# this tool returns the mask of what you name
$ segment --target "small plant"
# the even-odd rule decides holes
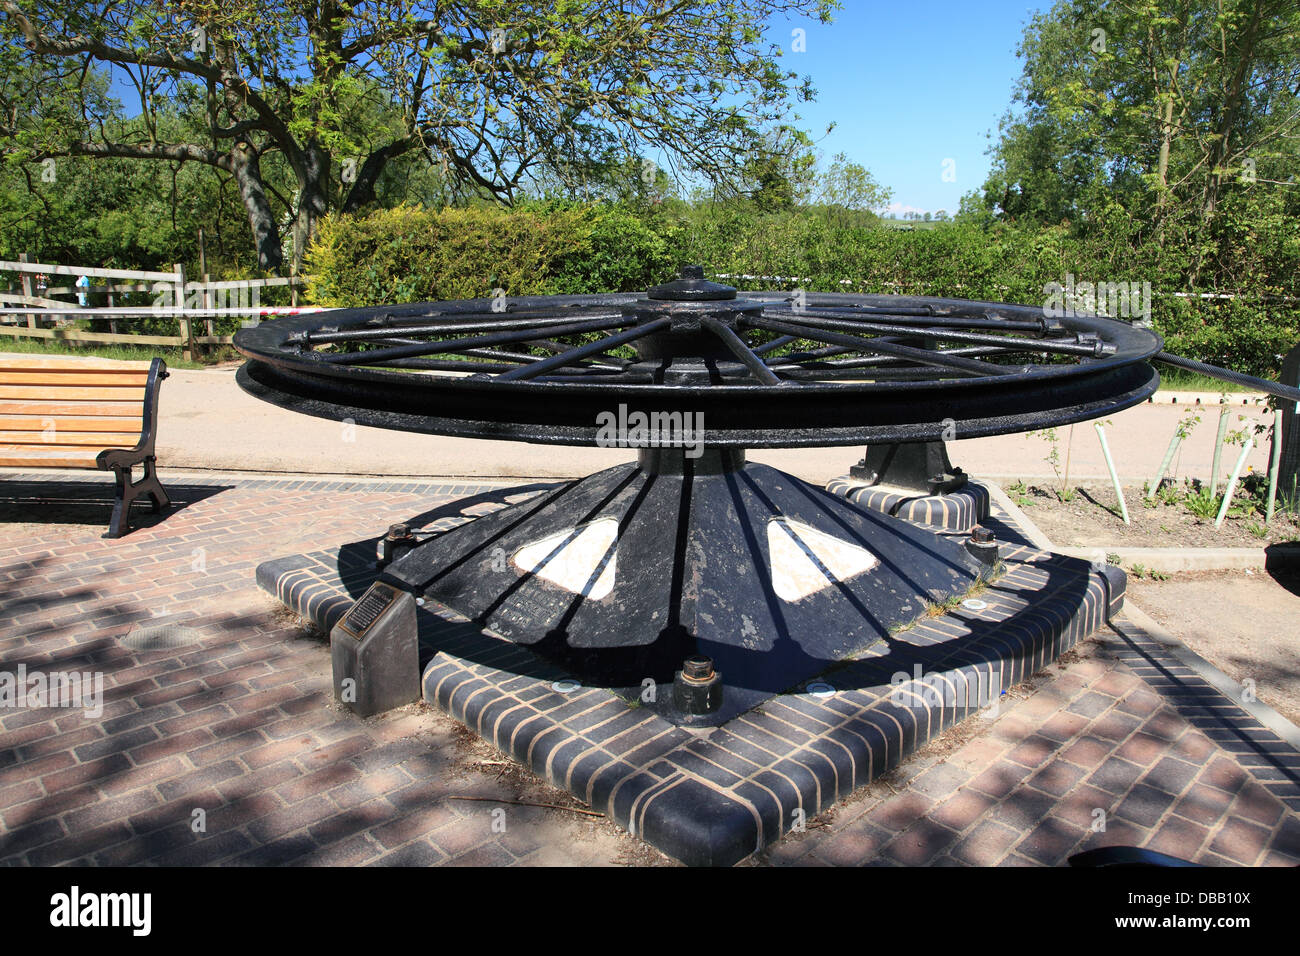
[[[1120,554],[1111,552],[1107,554],[1106,557],[1107,564],[1111,565],[1118,566],[1123,562]]]
[[[1025,507],[1033,504],[1032,498],[1028,494],[1027,486],[1023,480],[1019,480],[1007,486],[1007,492],[1009,496],[1016,505],[1020,507]]]
[[[1200,423],[1201,419],[1200,415],[1194,412],[1190,412],[1181,419],[1176,427],[1176,432],[1181,440],[1185,440],[1190,436],[1196,425]]]
[[[1059,437],[1055,428],[1047,428],[1026,433],[1028,437],[1036,437],[1041,438],[1048,443],[1048,454],[1042,459],[1053,469],[1060,487],[1052,489],[1061,503],[1068,503],[1074,499],[1077,494],[1074,489],[1069,486],[1069,454],[1067,449],[1063,475],[1059,446]]]
[[[1163,581],[1169,577],[1165,573],[1153,568],[1148,568],[1144,565],[1140,563],[1134,563],[1129,569],[1129,573],[1133,578],[1138,579],[1147,578],[1154,581]]]
[[[1199,520],[1213,520],[1217,515],[1219,504],[1218,496],[1210,489],[1198,483],[1195,487],[1187,492],[1183,498],[1183,505],[1188,512]]]
[[[1266,524],[1255,520],[1247,520],[1244,526],[1247,531],[1253,536],[1258,539],[1263,539],[1268,536],[1269,530]]]
[[[941,616],[955,610],[961,603],[963,596],[959,595],[951,595],[940,601],[935,602],[929,601],[925,601],[925,616],[929,618],[933,618]]]
[[[1181,497],[1180,488],[1170,479],[1163,479],[1160,485],[1150,497],[1143,502],[1148,507],[1154,507],[1158,504],[1169,506],[1176,505]],[[1149,482],[1143,489],[1149,493]]]

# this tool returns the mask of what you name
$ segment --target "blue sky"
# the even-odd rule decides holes
[[[800,19],[772,23],[770,39],[782,43],[786,68],[811,77],[818,92],[817,102],[800,106],[801,127],[811,132],[827,162],[839,151],[866,167],[877,181],[893,190],[895,205],[926,211],[957,211],[961,195],[981,186],[989,169],[986,137],[1008,108],[1022,66],[1014,51],[1032,14],[1052,4],[1009,0],[927,0],[921,3],[842,0],[843,6],[830,26]],[[806,53],[791,53],[791,32],[796,26],[806,29]],[[945,159],[951,159],[955,181],[943,181]],[[837,126],[827,138],[822,135],[832,120]]]
[[[1050,5],[1053,0],[925,0],[919,3],[878,0],[841,0],[843,7],[829,26],[814,20],[774,18],[768,38],[782,46],[784,68],[812,77],[818,100],[798,106],[799,126],[812,134],[826,164],[839,151],[866,167],[877,181],[893,190],[894,211],[956,211],[962,195],[981,186],[988,172],[987,137],[1007,110],[1022,67],[1014,51],[1033,12]],[[139,111],[134,90],[119,74],[112,86],[130,116]],[[793,29],[804,29],[805,52],[792,51]],[[836,127],[828,137],[824,129],[834,120]],[[951,169],[953,181],[944,181],[945,168]]]

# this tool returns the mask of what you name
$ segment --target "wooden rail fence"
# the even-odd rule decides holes
[[[267,315],[319,310],[315,307],[298,307],[298,294],[303,282],[300,277],[210,281],[205,273],[202,281],[187,280],[182,264],[175,264],[171,271],[127,270],[32,262],[23,254],[17,262],[0,260],[0,272],[18,272],[22,292],[0,291],[0,335],[52,339],[73,342],[130,344],[179,347],[186,359],[205,346],[231,343],[233,336],[216,334],[214,319],[225,316],[245,316],[258,320]],[[118,321],[141,317],[173,317],[177,323],[176,335],[142,334],[118,330]],[[97,318],[109,320],[110,332],[95,332],[56,325],[42,327],[40,319],[55,320],[62,318]],[[255,302],[263,288],[289,287],[291,302],[289,307],[263,306]],[[79,286],[74,282],[38,288],[34,281],[39,275],[47,278],[68,277],[111,280],[103,284]],[[53,296],[105,294],[108,307],[83,306]],[[152,294],[153,304],[146,306],[116,306],[116,296],[124,294]],[[233,299],[240,304],[233,307],[218,307],[213,304]]]

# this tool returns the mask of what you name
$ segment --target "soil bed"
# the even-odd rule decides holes
[[[1184,502],[1171,503],[1158,499],[1149,505],[1144,502],[1142,487],[1124,487],[1131,525],[1123,522],[1114,488],[1107,484],[1076,485],[1073,498],[1067,502],[1060,501],[1055,489],[1032,483],[1023,489],[1008,485],[1007,492],[1032,521],[1057,547],[1110,546],[1143,547],[1255,547],[1300,540],[1300,526],[1294,514],[1284,512],[1279,504],[1273,522],[1266,527],[1262,513],[1248,516],[1232,513],[1248,501],[1240,491],[1234,498],[1234,506],[1220,528],[1214,528],[1214,516],[1198,517],[1189,512]]]

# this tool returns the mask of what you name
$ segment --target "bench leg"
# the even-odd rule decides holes
[[[144,476],[141,482],[136,486],[142,494],[147,494],[152,500],[152,513],[159,513],[170,506],[171,502],[155,471],[156,460],[150,456],[144,463]]]
[[[150,457],[143,462],[144,475],[138,483],[131,480],[131,468],[119,466],[114,467],[116,491],[114,504],[108,531],[102,536],[110,539],[122,537],[129,531],[129,517],[131,504],[138,498],[146,496],[152,500],[152,512],[157,513],[170,506],[170,500],[156,475],[154,458]]]
[[[125,534],[127,529],[127,523],[132,497],[129,490],[131,486],[128,469],[118,467],[113,469],[115,474],[116,484],[115,498],[108,531],[102,536],[106,538],[118,538]]]

